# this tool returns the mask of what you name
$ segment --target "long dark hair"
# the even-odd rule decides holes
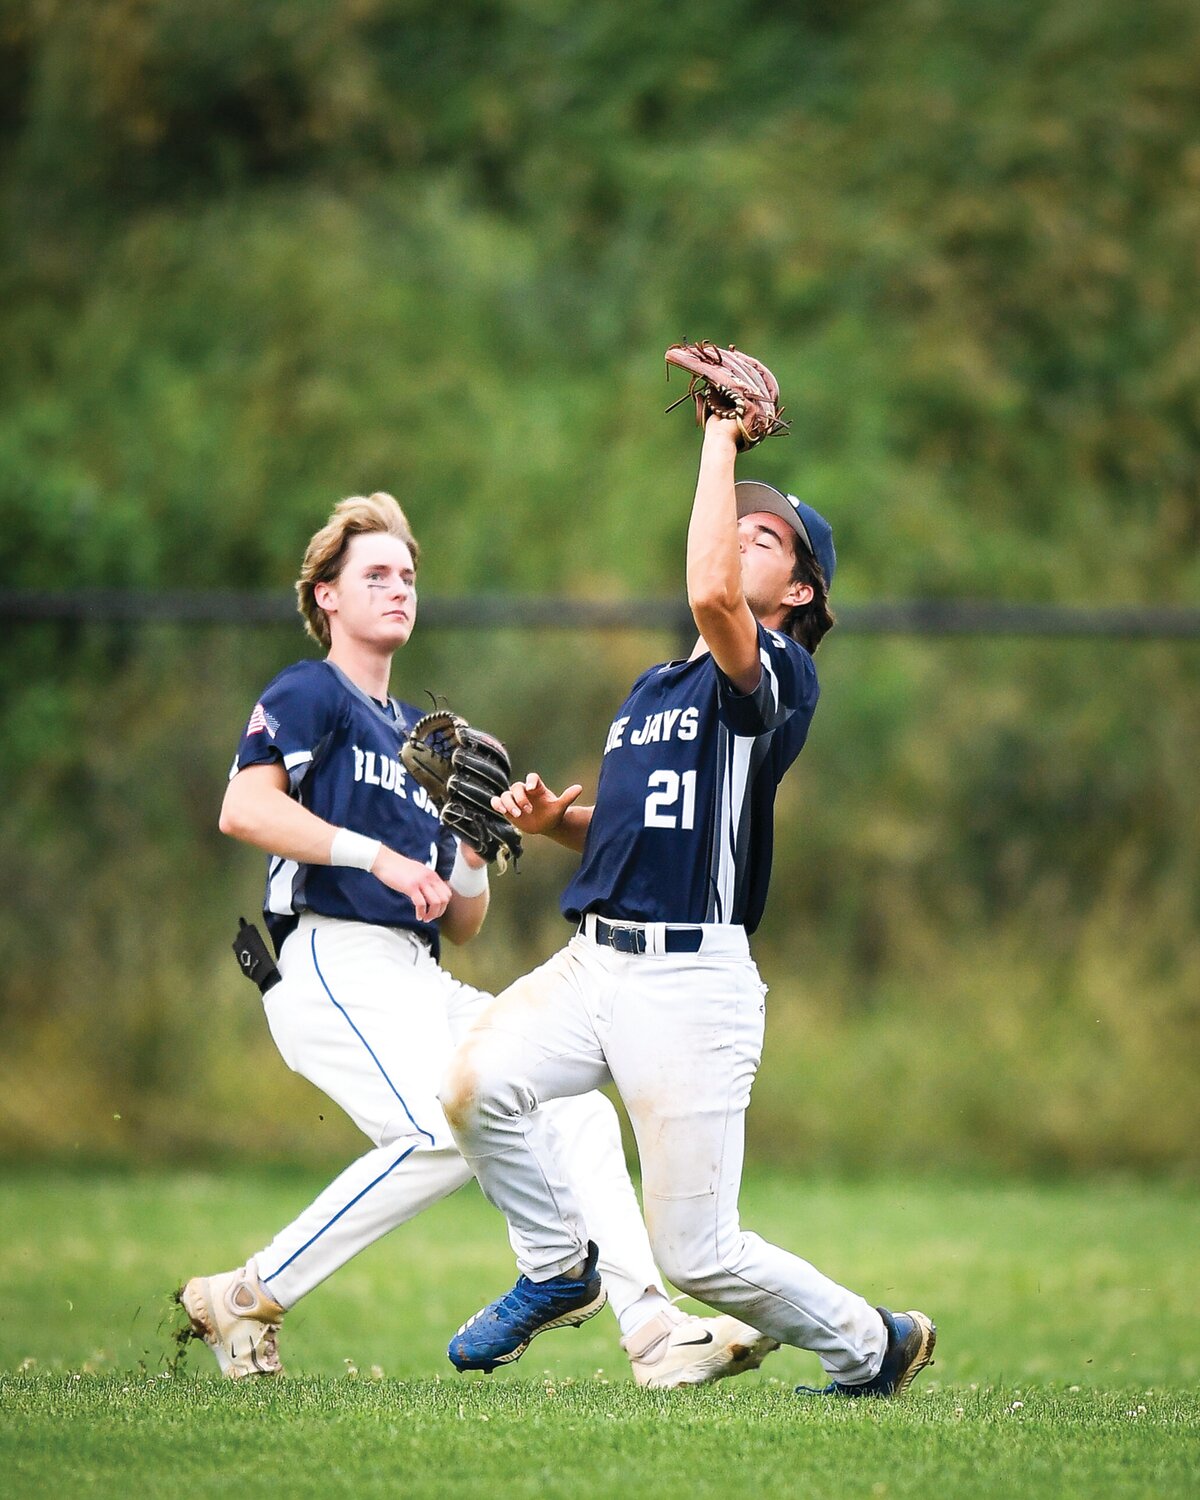
[[[791,581],[810,584],[814,590],[811,602],[793,608],[781,626],[783,631],[813,654],[836,620],[828,602],[827,584],[820,566],[804,544],[797,537],[795,547],[796,559]]]

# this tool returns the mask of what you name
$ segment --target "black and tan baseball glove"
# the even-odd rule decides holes
[[[706,340],[674,344],[666,350],[668,380],[672,364],[684,370],[690,375],[688,391],[668,411],[690,398],[694,400],[698,425],[703,426],[709,414],[736,421],[738,433],[737,446],[743,452],[769,436],[787,434],[788,424],[781,420],[780,389],[772,372],[758,360],[731,345],[723,349]]]
[[[408,734],[399,751],[405,768],[429,794],[439,809],[441,822],[502,872],[521,855],[521,836],[491,805],[491,799],[507,790],[512,780],[510,759],[502,741],[469,725],[461,716],[446,710],[423,715]]]

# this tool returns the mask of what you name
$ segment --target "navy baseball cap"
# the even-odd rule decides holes
[[[831,587],[836,564],[836,556],[830,524],[812,507],[790,494],[786,495],[768,484],[750,481],[738,481],[735,486],[738,519],[755,512],[764,512],[778,516],[790,524],[821,568],[827,590]]]

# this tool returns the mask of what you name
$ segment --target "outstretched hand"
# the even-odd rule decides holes
[[[560,794],[554,794],[534,771],[524,779],[514,782],[506,792],[492,798],[492,808],[504,816],[523,834],[552,834],[562,825],[566,812],[582,792],[582,784],[573,784]]]

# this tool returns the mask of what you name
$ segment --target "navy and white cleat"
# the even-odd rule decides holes
[[[936,1341],[937,1328],[926,1315],[918,1311],[894,1314],[881,1306],[878,1310],[887,1331],[887,1346],[880,1369],[871,1380],[856,1385],[835,1381],[823,1388],[800,1386],[795,1388],[798,1394],[816,1394],[846,1397],[900,1397],[918,1374],[931,1362]]]
[[[459,1371],[487,1371],[518,1360],[534,1337],[552,1329],[580,1325],[602,1310],[608,1299],[597,1268],[598,1249],[590,1242],[582,1276],[575,1278],[561,1276],[539,1283],[520,1275],[512,1290],[477,1313],[458,1330],[448,1348],[448,1358]]]

